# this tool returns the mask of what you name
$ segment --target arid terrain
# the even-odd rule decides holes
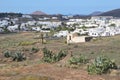
[[[0,80],[120,80],[120,70],[105,74],[99,75],[89,75],[86,69],[86,65],[82,65],[78,68],[72,68],[68,66],[68,59],[70,58],[71,54],[74,55],[81,55],[79,54],[85,55],[88,59],[92,60],[93,59],[97,56],[102,55],[108,56],[110,59],[114,59],[117,65],[120,67],[120,35],[117,35],[113,37],[100,37],[96,39],[91,40],[90,42],[75,44],[66,44],[66,39],[64,38],[56,39],[58,38],[48,38],[44,39],[44,44],[41,43],[41,39],[35,37],[38,37],[35,35],[40,35],[40,33],[32,32],[24,32],[20,33],[2,34],[0,34]],[[42,58],[43,54],[42,49],[45,47],[54,52],[55,53],[56,53],[61,50],[64,50],[68,52],[67,56],[61,60],[57,62],[53,63],[46,63],[42,61]],[[16,61],[12,61],[10,57],[9,59],[4,57],[3,52],[7,50],[12,51],[20,51],[25,54],[27,60],[18,62]],[[32,52],[29,50],[33,47],[36,47],[40,50],[37,52]]]

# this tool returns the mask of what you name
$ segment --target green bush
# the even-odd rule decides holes
[[[51,63],[59,61],[66,56],[66,53],[63,51],[61,51],[57,54],[55,54],[51,51],[46,48],[43,48],[43,52],[44,56],[43,57],[43,61],[46,62]]]
[[[20,52],[17,52],[12,55],[12,60],[15,61],[21,61],[26,60],[26,58],[24,54]]]
[[[49,62],[47,63],[54,62],[52,60],[54,56],[53,55],[52,51],[48,50],[47,48],[43,48],[43,55],[44,53],[43,58],[44,62]]]
[[[70,65],[74,64],[73,65],[85,64],[89,61],[88,60],[85,56],[81,55],[77,56],[72,56],[68,61]]]
[[[20,52],[16,52],[6,51],[2,54],[4,54],[4,57],[9,58],[10,58],[14,61],[22,61],[26,59],[26,58],[24,54]]]
[[[59,61],[67,55],[66,52],[61,50],[56,56],[55,54],[56,60],[54,61]]]
[[[99,74],[106,73],[110,70],[108,69],[116,69],[117,67],[114,61],[110,60],[108,57],[102,56],[97,57],[90,65],[89,64],[87,69],[89,74]]]
[[[31,52],[35,53],[39,51],[39,48],[33,47],[31,48]]]

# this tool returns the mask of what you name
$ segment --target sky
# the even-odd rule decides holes
[[[14,12],[18,13],[18,12],[26,14],[29,14],[35,11],[40,11],[44,12],[48,14],[89,14],[96,11],[101,11],[103,12],[108,11],[114,9],[120,8],[120,0],[0,0],[0,12]]]

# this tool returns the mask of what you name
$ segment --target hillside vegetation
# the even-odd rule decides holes
[[[44,38],[44,43],[42,43],[41,38],[33,38],[37,35],[39,35],[42,33],[30,32],[23,32],[21,33],[5,34],[1,34],[0,41],[0,80],[81,80],[109,80],[119,80],[120,78],[120,69],[119,71],[120,65],[120,35],[117,35],[113,37],[100,37],[92,40],[92,41],[84,43],[74,44],[66,44],[66,38]],[[102,75],[97,75],[99,74],[104,74]],[[99,66],[99,68],[97,67],[95,66]],[[95,74],[93,75],[90,74]]]

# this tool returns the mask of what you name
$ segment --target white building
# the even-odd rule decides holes
[[[13,25],[15,26],[8,26],[7,29],[11,32],[17,32],[18,30],[18,25]]]
[[[32,30],[35,31],[41,31],[41,28],[39,27],[32,27]]]
[[[87,42],[91,40],[93,38],[89,36],[80,36],[76,33],[71,33],[67,35],[67,41],[68,45],[70,43],[76,43]]]
[[[60,31],[52,36],[56,37],[66,37],[69,33],[67,30],[65,31]]]
[[[97,37],[101,36],[101,35],[105,30],[105,29],[101,27],[102,28],[93,28],[88,30],[88,35],[93,37]]]

